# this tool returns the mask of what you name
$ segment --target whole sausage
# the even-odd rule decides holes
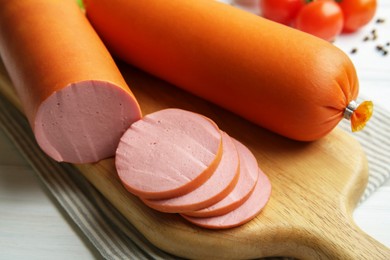
[[[49,1],[43,0],[20,0],[16,1],[0,0],[0,55],[15,87],[38,143],[44,152],[56,160],[74,163],[83,163],[94,162],[114,155],[121,136],[130,125],[141,117],[140,108],[108,51],[76,3],[76,1],[64,0]]]
[[[330,43],[310,35],[216,1],[204,0],[145,0],[139,1],[117,0],[85,0],[87,16],[112,53],[124,60],[197,95],[217,104],[257,124],[289,138],[306,141],[315,140],[329,133],[343,117],[350,118],[354,121],[353,130],[360,130],[369,119],[372,112],[372,102],[366,102],[362,105],[358,114],[353,116],[357,106],[354,102],[358,95],[358,80],[354,66],[346,54]]]

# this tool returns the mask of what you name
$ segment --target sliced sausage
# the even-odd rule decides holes
[[[192,211],[207,207],[219,201],[228,195],[232,191],[236,184],[239,176],[239,162],[237,150],[232,140],[226,133],[222,132],[222,139],[223,151],[221,160],[217,168],[210,178],[202,185],[191,192],[178,197],[164,200],[156,200],[144,199],[145,204],[157,210],[164,212],[176,213],[181,212]]]
[[[259,177],[252,193],[248,199],[239,207],[232,211],[224,215],[213,217],[207,217],[203,218],[193,217],[183,215],[183,217],[192,223],[200,226],[212,229],[223,229],[235,227],[246,223],[257,216],[264,207],[268,201],[271,194],[271,184],[269,180],[265,174],[259,169]]]
[[[0,54],[23,106],[25,112],[39,145],[43,151],[55,160],[76,163],[85,163],[94,162],[114,155],[120,138],[130,124],[141,117],[140,107],[106,48],[74,1],[21,0],[17,1],[0,0]]]
[[[215,204],[203,209],[196,211],[188,212],[184,213],[189,216],[200,217],[211,217],[225,214],[233,210],[238,207],[242,204],[248,199],[256,184],[258,176],[258,164],[256,159],[250,150],[244,145],[237,140],[233,139],[239,155],[240,163],[240,174],[238,182],[232,192],[228,194],[225,198]]]
[[[179,109],[165,109],[148,115],[131,125],[121,139],[117,150],[115,162],[119,177],[127,190],[144,199],[165,199],[180,196],[194,190],[205,182],[217,168],[222,155],[222,149],[221,132],[216,124],[205,117],[195,113]]]

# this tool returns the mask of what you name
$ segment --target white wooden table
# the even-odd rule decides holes
[[[77,228],[56,205],[40,181],[35,175],[33,171],[4,133],[0,129],[0,259],[70,259],[74,258],[81,259],[92,259],[97,258],[97,254]]]
[[[16,148],[0,129],[0,259],[95,259],[99,257],[96,251],[62,211],[56,205],[40,182],[35,176],[31,168],[18,152]],[[379,4],[377,17],[387,18],[385,24],[379,25],[373,23],[354,35],[339,37],[335,44],[347,52],[354,48],[358,49],[357,53],[350,55],[357,68],[360,79],[361,89],[361,94],[390,111],[390,54],[382,57],[375,49],[376,44],[390,42],[390,1],[382,0]],[[390,248],[390,181],[388,181],[369,198],[356,209],[354,216],[357,224],[366,232]],[[374,42],[363,42],[362,38],[374,28],[378,31],[378,40]],[[247,2],[252,0],[241,0]]]

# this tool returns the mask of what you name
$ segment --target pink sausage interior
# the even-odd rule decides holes
[[[258,164],[256,159],[250,150],[245,146],[237,140],[233,139],[233,140],[238,152],[240,161],[240,174],[237,185],[235,187],[225,198],[218,202],[206,208],[196,211],[184,213],[189,216],[200,217],[208,217],[221,215],[226,213],[238,207],[248,199],[256,184],[258,176]]]
[[[195,189],[205,182],[211,175],[217,166],[221,157],[222,149],[221,133],[218,127],[210,120],[198,114],[178,109],[165,109],[148,115],[133,124],[124,134],[119,144],[116,154],[116,167],[120,178],[125,187],[131,192],[143,198],[156,199],[165,199],[182,195]]]
[[[49,156],[58,161],[63,161],[73,163],[86,163],[95,162],[115,155],[115,152],[121,137],[125,131],[135,121],[140,119],[141,113],[136,101],[127,93],[119,87],[107,82],[99,81],[85,81],[72,84],[54,93],[41,104],[37,112],[34,124],[34,133],[37,141],[40,146]]]
[[[183,215],[184,218],[193,223],[200,226],[213,229],[219,229],[236,227],[249,221],[258,215],[268,201],[271,194],[271,184],[269,180],[265,174],[259,169],[259,177],[257,181],[254,189],[252,193],[248,199],[239,207],[232,211],[224,215],[213,217],[204,218],[192,217]]]
[[[226,133],[222,132],[222,136],[223,152],[221,160],[217,168],[210,178],[203,184],[191,192],[178,197],[164,200],[151,200],[145,199],[144,202],[149,206],[160,211],[173,213],[197,210],[211,205],[217,202],[227,195],[235,186],[239,177],[239,162],[237,150],[232,140]]]

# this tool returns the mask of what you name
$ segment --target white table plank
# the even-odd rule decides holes
[[[355,65],[358,74],[360,85],[360,95],[371,100],[375,103],[390,112],[390,47],[387,47],[389,53],[385,56],[375,49],[377,45],[384,45],[390,41],[390,1],[382,0],[378,0],[378,9],[375,18],[384,18],[386,23],[380,24],[376,23],[375,19],[361,30],[351,35],[342,35],[336,40],[335,45],[339,47],[347,53]],[[354,215],[356,223],[363,230],[390,248],[390,180],[389,180],[355,210]],[[372,29],[376,31],[378,38],[374,41],[363,41],[364,37],[371,34]],[[349,53],[353,48],[357,48],[357,52],[354,54]]]
[[[22,157],[14,146],[0,129],[0,259],[70,259],[74,258],[83,259],[96,259],[97,255],[95,251],[89,244],[78,230],[65,216],[57,207],[37,178],[28,164]]]
[[[355,210],[354,214],[354,218],[357,225],[365,232],[384,244],[390,248],[390,180],[385,185],[381,187],[370,197]]]

